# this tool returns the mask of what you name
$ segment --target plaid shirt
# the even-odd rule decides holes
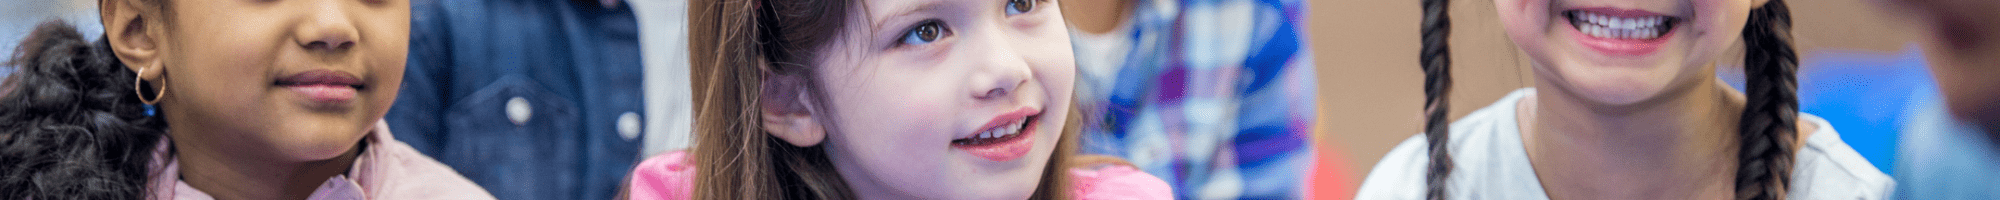
[[[1084,132],[1083,153],[1112,155],[1126,158],[1141,169],[1162,178],[1172,185],[1177,199],[1302,198],[1300,189],[1311,163],[1311,128],[1315,115],[1315,80],[1311,58],[1302,36],[1303,1],[1296,0],[1138,0],[1128,21],[1110,35],[1077,35],[1081,101],[1097,109],[1090,115],[1096,123]]]

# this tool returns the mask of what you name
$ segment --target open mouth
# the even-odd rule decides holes
[[[1619,15],[1579,10],[1564,11],[1562,15],[1569,19],[1570,24],[1579,31],[1592,37],[1614,39],[1647,40],[1660,38],[1670,33],[1681,19],[1676,17],[1660,15],[1643,15],[1639,16]]]
[[[981,146],[1002,143],[1019,139],[1023,135],[1022,132],[1026,130],[1027,122],[1031,121],[1034,117],[1030,117],[1013,123],[985,130],[971,137],[952,140],[953,144],[959,146]]]
[[[1017,111],[1002,115],[986,125],[973,134],[952,140],[951,146],[975,156],[998,162],[1010,161],[1025,156],[1034,146],[1032,138],[1039,123],[1038,110],[1028,109]]]
[[[1609,8],[1593,8],[1563,11],[1559,14],[1567,20],[1573,29],[1578,43],[1605,54],[1629,56],[1646,55],[1656,51],[1675,35],[1676,30],[1685,19],[1647,11]]]

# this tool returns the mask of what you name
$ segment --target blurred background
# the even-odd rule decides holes
[[[1300,126],[1253,138],[1279,142],[1221,144],[1233,149],[1197,148],[1231,153],[1193,152],[1184,147],[1206,143],[1231,143],[1240,135],[1261,134],[1249,128],[1218,129],[1219,140],[1195,140],[1177,136],[1159,140],[1129,139],[1148,134],[1198,135],[1205,129],[1193,128],[1177,131],[1134,128],[1112,130],[1091,142],[1108,144],[1093,152],[1123,156],[1155,174],[1172,179],[1181,198],[1309,197],[1319,199],[1347,199],[1379,158],[1399,142],[1418,133],[1422,98],[1417,60],[1418,1],[1378,0],[1247,1],[1195,0],[1163,1],[1127,0],[1065,1],[1066,16],[1078,30],[1078,57],[1086,74],[1097,65],[1103,83],[1132,79],[1116,71],[1150,67],[1207,69],[1203,63],[1142,63],[1145,54],[1147,37],[1146,24],[1161,25],[1171,33],[1191,32],[1177,27],[1204,20],[1243,17],[1257,25],[1245,28],[1290,27],[1295,35],[1284,36],[1284,31],[1252,31],[1176,35],[1163,41],[1204,41],[1254,43],[1235,46],[1273,46],[1269,38],[1290,38],[1297,47],[1276,62],[1241,62],[1218,64],[1254,73],[1267,67],[1288,75],[1262,78],[1305,83],[1269,91],[1249,89],[1225,104],[1171,104],[1171,109],[1157,109],[1148,97],[1124,101],[1136,110],[1156,110],[1203,118],[1198,113],[1204,106],[1253,107],[1261,101],[1273,101],[1297,112],[1275,112],[1284,119],[1304,120]],[[1797,44],[1803,61],[1799,77],[1802,110],[1829,119],[1847,142],[1885,173],[1894,171],[1897,137],[1912,107],[1935,101],[1933,84],[1917,45],[1919,34],[1910,24],[1867,0],[1818,0],[1791,3]],[[1527,60],[1503,35],[1491,1],[1462,0],[1453,2],[1453,50],[1455,62],[1454,119],[1486,105],[1514,89],[1533,86]],[[82,26],[87,35],[98,35],[94,0],[5,0],[0,10],[0,51],[11,56],[18,41],[36,24],[47,19],[65,19]],[[647,51],[667,48],[669,52],[647,52],[646,68],[686,67],[669,51],[686,42],[677,30],[681,0],[633,1]],[[643,156],[685,146],[685,139],[654,139],[685,137],[684,129],[674,129],[676,121],[648,120],[645,141],[668,141],[664,148],[649,142]],[[1244,166],[1204,164],[1236,161],[1243,153],[1265,151],[1282,152],[1267,156],[1279,164],[1255,163]],[[1740,85],[1740,53],[1728,53],[1737,56],[1721,62],[1719,75]],[[1192,178],[1212,174],[1190,170],[1214,170],[1213,166],[1240,167],[1245,170],[1228,172],[1235,179]],[[1236,189],[1204,189],[1201,182],[1237,180]],[[1303,100],[1309,105],[1251,98],[1249,90],[1291,100]],[[1194,57],[1227,52],[1165,51],[1163,57]],[[1230,2],[1244,2],[1257,8],[1230,15]],[[1104,88],[1098,98],[1117,98],[1118,86],[1079,86]],[[1138,154],[1149,144],[1168,154],[1199,154],[1194,156]],[[1202,125],[1134,123],[1133,127],[1196,127]],[[1240,183],[1264,179],[1278,176],[1279,186]],[[1187,83],[1147,81],[1134,88]],[[1255,60],[1262,47],[1236,59]],[[1249,166],[1264,164],[1281,169],[1265,170]],[[1205,192],[1239,194],[1235,196],[1201,195]],[[1157,9],[1219,7],[1218,11],[1199,9]],[[1091,39],[1107,33],[1115,36],[1109,39]],[[1251,196],[1265,190],[1274,196]],[[1232,116],[1260,111],[1229,112]],[[1100,100],[1115,107],[1120,101]],[[1288,137],[1305,143],[1286,143]],[[1169,123],[1194,123],[1180,119]]]

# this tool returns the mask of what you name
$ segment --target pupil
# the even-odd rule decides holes
[[[1034,6],[1032,2],[1024,0],[1013,0],[1011,4],[1012,4],[1014,9],[1019,12],[1025,12],[1031,10]]]
[[[937,37],[937,33],[935,26],[924,26],[918,30],[919,39],[926,41],[934,41]]]

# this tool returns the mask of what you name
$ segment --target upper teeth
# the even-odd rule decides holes
[[[984,139],[999,138],[1018,134],[1023,127],[1024,120],[1022,121],[1018,121],[1011,124],[993,128],[979,133],[976,137],[980,139]]]
[[[1596,13],[1576,11],[1572,13],[1573,24],[1577,27],[1579,31],[1594,37],[1624,39],[1652,39],[1657,38],[1667,30],[1667,25],[1672,19],[1666,16],[1656,16],[1634,17],[1630,18],[1604,15]]]

